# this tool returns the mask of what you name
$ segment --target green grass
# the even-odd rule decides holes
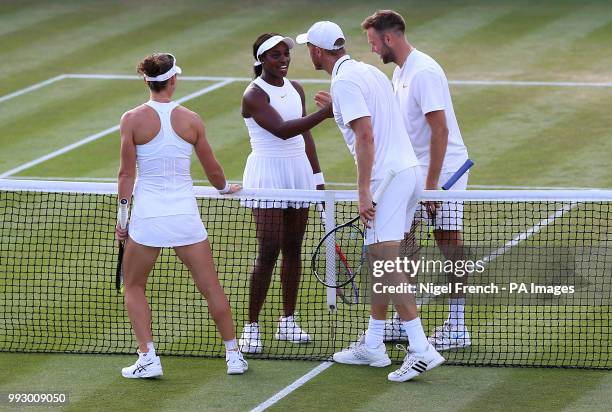
[[[224,361],[217,359],[167,357],[163,359],[164,377],[156,380],[126,380],[120,376],[120,368],[131,363],[135,357],[130,356],[23,354],[2,354],[0,356],[0,387],[3,394],[13,391],[51,391],[67,393],[69,398],[68,410],[125,410],[130,409],[165,410],[249,410],[316,366],[316,362],[250,360],[250,371],[243,376],[225,376]],[[504,410],[513,409],[534,410],[605,410],[609,401],[609,392],[612,388],[612,377],[608,372],[537,369],[443,367],[431,373],[430,377],[407,384],[388,383],[385,376],[392,368],[375,368],[335,365],[274,406],[272,410],[309,410],[329,406],[338,411],[363,410],[390,410],[405,409],[408,403],[411,410]],[[16,364],[20,365],[16,371],[12,366]]]
[[[612,54],[606,53],[612,33],[612,4],[605,0],[485,1],[475,0],[422,2],[310,1],[166,1],[59,1],[13,0],[0,3],[0,60],[4,61],[0,97],[63,73],[134,73],[138,60],[154,51],[173,51],[185,75],[252,76],[251,42],[262,32],[274,31],[293,36],[306,30],[315,20],[330,19],[344,27],[350,54],[391,73],[370,50],[358,23],[378,8],[394,8],[406,16],[409,41],[439,61],[450,79],[612,82]],[[129,352],[133,347],[125,312],[111,285],[114,262],[99,255],[113,256],[111,224],[115,217],[110,197],[102,215],[88,214],[89,223],[110,228],[93,239],[68,229],[70,220],[42,221],[55,209],[45,203],[12,221],[1,215],[0,324],[2,350],[69,350],[77,344],[90,351]],[[470,184],[496,185],[612,187],[612,170],[608,165],[612,142],[609,124],[610,88],[578,88],[452,85],[453,100],[462,133],[476,167],[470,172]],[[316,362],[251,360],[251,370],[244,377],[226,377],[223,360],[165,356],[163,380],[125,382],[118,370],[133,360],[132,356],[0,353],[0,392],[55,389],[70,392],[70,410],[115,409],[249,410],[316,366]],[[610,373],[593,371],[501,368],[443,367],[408,385],[387,383],[384,370],[335,365],[276,405],[274,409],[395,410],[608,409],[612,387]],[[467,310],[475,344],[470,350],[450,352],[445,356],[453,362],[556,364],[555,353],[587,366],[609,365],[609,285],[596,257],[577,266],[582,288],[576,299],[601,299],[587,309],[549,296],[536,296],[538,306],[524,305],[524,300],[481,301]],[[147,91],[140,80],[64,80],[0,103],[0,173],[118,124],[121,113],[147,99]],[[186,272],[172,279],[160,274],[180,267],[167,253],[150,285],[161,352],[178,354],[223,353],[206,313],[206,302],[198,297]],[[207,135],[229,178],[240,181],[250,144],[240,112],[240,100],[247,82],[236,82],[184,103],[204,118]],[[119,134],[112,134],[18,173],[18,177],[115,178],[118,166]],[[347,344],[364,324],[367,307],[341,308],[335,320],[337,341],[319,340],[300,348],[271,340],[280,306],[279,282],[274,282],[263,314],[267,354],[285,353],[295,357],[328,354]],[[607,216],[580,205],[535,235],[527,244],[599,247],[609,243]],[[230,230],[243,231],[243,244],[222,244],[228,230],[207,222],[223,282],[231,297],[244,293],[254,253],[249,216]],[[334,123],[329,121],[312,130],[327,181],[354,183],[355,166]],[[329,339],[332,324],[325,308],[325,291],[305,275],[300,300],[301,321],[314,336]],[[498,211],[494,216],[500,230],[485,240],[498,246],[549,215],[540,211],[506,227],[506,214]],[[313,70],[304,47],[293,49],[290,77],[327,79],[327,74]],[[437,298],[422,309],[427,330],[443,319],[443,298]],[[180,81],[177,99],[213,83]],[[571,241],[569,224],[594,225],[591,234]],[[326,84],[305,84],[309,112],[315,109],[312,96]],[[494,263],[483,282],[504,276],[505,263]],[[246,302],[232,299],[238,325],[245,320]],[[515,277],[529,279],[534,269],[527,263]],[[192,170],[195,179],[205,179],[201,168],[194,159]],[[163,322],[165,313],[180,313],[180,321]],[[466,232],[467,241],[483,241],[483,234]],[[172,286],[183,300],[164,299]],[[505,257],[514,260],[527,257],[517,250]],[[11,204],[16,206],[34,199],[18,198]],[[84,297],[82,290],[96,291],[93,297]],[[588,327],[591,332],[587,337],[578,332]],[[402,353],[389,347],[396,360]],[[30,234],[42,240],[34,246]],[[528,337],[541,344],[530,347]],[[305,247],[310,251],[315,233]],[[11,335],[16,346],[7,347]]]

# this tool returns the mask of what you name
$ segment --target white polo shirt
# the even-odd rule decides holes
[[[334,116],[340,130],[351,153],[355,159],[355,135],[349,125],[351,121],[363,117],[370,116],[372,121],[375,156],[372,173],[372,181],[382,180],[389,169],[398,172],[419,164],[404,126],[401,113],[388,78],[376,67],[352,59],[347,55],[339,59],[334,65],[332,73],[331,92],[333,103]]]
[[[413,49],[407,58],[402,67],[396,67],[394,71],[392,81],[395,93],[398,99],[404,123],[421,166],[429,166],[429,160],[431,136],[431,129],[424,114],[435,111],[444,110],[448,129],[448,144],[441,172],[455,172],[468,158],[468,152],[462,138],[452,104],[447,78],[441,66],[432,58],[419,50]]]

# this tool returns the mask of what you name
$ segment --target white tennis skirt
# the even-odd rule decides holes
[[[169,247],[184,246],[194,244],[206,240],[208,235],[199,214],[188,214],[186,215],[177,215],[146,218],[141,218],[135,217],[130,220],[128,230],[130,238],[137,243],[143,245],[153,247]]]
[[[243,188],[248,189],[287,189],[310,190],[316,189],[312,168],[305,152],[295,156],[283,157],[268,156],[251,153],[248,157],[243,176]],[[311,204],[307,202],[286,201],[244,200],[240,202],[244,206],[252,208],[306,208]]]

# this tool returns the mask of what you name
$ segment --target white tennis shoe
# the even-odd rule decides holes
[[[333,361],[344,364],[363,365],[367,365],[375,367],[384,367],[390,365],[391,361],[387,353],[384,343],[382,343],[375,349],[368,348],[365,342],[365,335],[362,335],[358,342],[353,343],[350,347],[340,352],[336,352],[333,356]]]
[[[242,374],[248,370],[248,363],[243,357],[242,353],[238,350],[228,350],[226,353],[227,375],[231,375]]]
[[[408,340],[408,336],[404,331],[401,326],[401,320],[398,314],[394,313],[393,317],[385,322],[384,336],[383,339],[384,342],[396,342],[401,341],[405,342]]]
[[[287,317],[281,317],[279,321],[277,331],[275,335],[275,339],[283,341],[287,341],[298,344],[310,342],[311,338],[295,321],[294,316],[289,316]]]
[[[245,324],[243,331],[239,340],[239,345],[241,353],[257,354],[262,352],[263,348],[258,322],[254,322],[249,324]]]
[[[163,374],[160,358],[157,356],[149,356],[146,354],[138,351],[139,356],[137,362],[128,367],[122,368],[122,376],[126,378],[151,378],[164,375]]]
[[[430,343],[434,346],[436,350],[441,351],[460,348],[465,348],[471,346],[471,340],[470,335],[465,325],[459,327],[451,325],[447,320],[443,325],[435,328],[432,334],[428,339]]]
[[[396,346],[407,353],[401,367],[397,370],[388,374],[388,380],[396,382],[402,382],[410,380],[429,370],[433,369],[443,363],[445,360],[435,349],[431,344],[429,344],[427,350],[421,353],[417,353],[408,351],[401,345]]]

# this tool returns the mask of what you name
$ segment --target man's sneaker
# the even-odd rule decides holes
[[[405,342],[408,340],[408,336],[401,327],[401,320],[398,314],[394,313],[393,317],[385,322],[385,327],[383,341],[386,342],[396,342],[401,341]]]
[[[278,340],[282,340],[300,344],[301,343],[308,343],[311,339],[309,335],[303,330],[299,326],[295,321],[293,316],[286,317],[281,317],[279,321],[277,331],[274,337]]]
[[[244,353],[256,354],[261,353],[263,348],[260,333],[258,322],[254,322],[249,324],[245,324],[243,331],[239,340],[240,351]]]
[[[122,376],[126,378],[150,378],[164,375],[163,374],[160,358],[157,356],[149,356],[138,351],[139,357],[134,365],[128,367],[122,368]]]
[[[386,347],[382,342],[377,349],[368,348],[365,342],[365,335],[362,335],[358,342],[353,343],[349,348],[337,353],[333,354],[333,360],[338,363],[360,365],[367,365],[375,367],[384,367],[390,365],[391,361],[386,352]]]
[[[459,327],[451,325],[448,321],[441,326],[435,328],[433,334],[428,339],[430,343],[434,346],[436,350],[441,351],[458,348],[465,348],[471,346],[471,341],[469,333],[465,325]]]
[[[388,380],[396,382],[402,382],[410,380],[421,374],[438,366],[444,362],[445,360],[435,349],[431,344],[429,344],[427,350],[421,353],[409,352],[401,345],[396,345],[400,349],[406,351],[406,355],[402,366],[397,370],[388,374]]]
[[[241,352],[237,350],[227,350],[226,354],[227,374],[229,375],[242,374],[248,370],[248,365],[247,361],[243,357]]]

